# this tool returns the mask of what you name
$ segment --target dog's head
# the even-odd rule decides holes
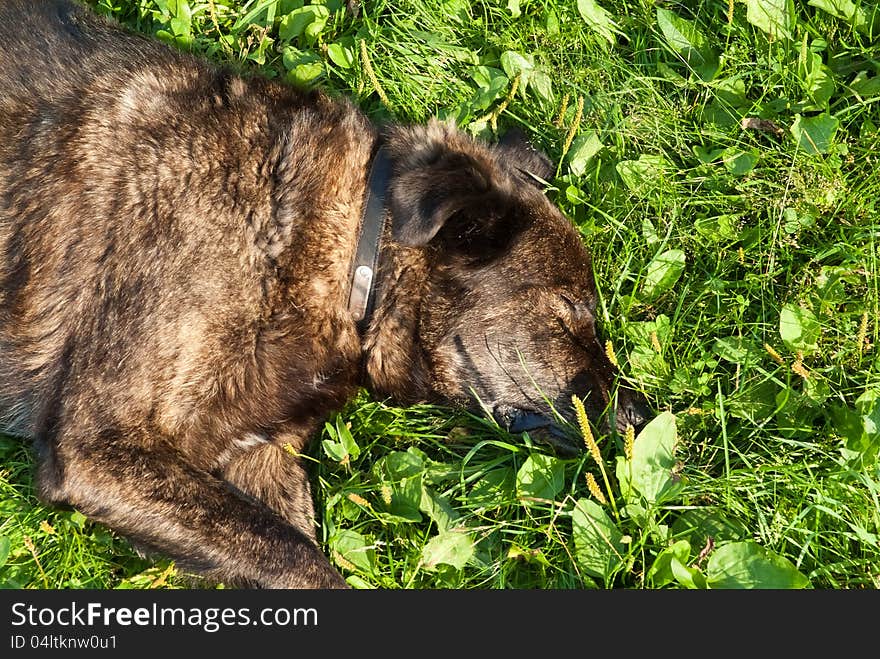
[[[400,400],[440,400],[488,410],[510,431],[554,429],[552,409],[571,420],[573,394],[583,398],[588,413],[595,422],[608,412],[616,429],[642,426],[649,412],[644,397],[620,383],[596,327],[597,294],[589,254],[576,228],[543,194],[543,182],[553,174],[549,160],[516,134],[494,145],[477,142],[448,125],[433,121],[425,126],[393,129],[385,140],[394,169],[388,192],[395,257],[380,287],[380,303],[369,346],[368,371],[375,388]]]

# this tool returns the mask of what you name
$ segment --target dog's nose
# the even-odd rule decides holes
[[[618,431],[625,432],[628,426],[632,426],[637,433],[648,421],[652,415],[652,411],[646,399],[641,393],[628,389],[620,389],[618,392],[618,400],[616,420]]]

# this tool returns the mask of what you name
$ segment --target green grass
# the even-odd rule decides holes
[[[631,459],[622,438],[597,435],[602,466],[590,455],[560,460],[526,437],[511,437],[486,420],[431,407],[394,408],[363,393],[334,418],[314,444],[314,483],[326,551],[354,586],[393,588],[567,588],[750,587],[877,588],[880,583],[880,352],[877,347],[880,111],[880,17],[870,2],[751,0],[697,2],[511,0],[363,2],[357,18],[346,17],[335,0],[302,10],[296,1],[101,0],[93,3],[133,27],[219,60],[351,96],[374,120],[422,121],[440,115],[485,138],[518,126],[559,165],[549,195],[577,225],[593,253],[600,294],[600,322],[624,371],[662,414],[637,440]],[[190,583],[170,565],[140,559],[126,543],[78,514],[47,509],[36,503],[31,486],[32,457],[18,442],[0,438],[0,583],[10,587],[160,587]],[[587,473],[596,480],[607,503],[600,506],[588,488]],[[377,82],[367,74],[359,43],[364,42]],[[742,128],[744,116],[767,121]],[[509,98],[512,81],[519,74],[518,92]]]

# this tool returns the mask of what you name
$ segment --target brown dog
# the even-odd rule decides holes
[[[0,406],[7,431],[33,438],[38,455],[38,491],[43,500],[71,505],[138,543],[225,583],[265,587],[333,587],[346,585],[316,546],[309,481],[301,463],[280,448],[287,443],[302,452],[322,419],[362,386],[400,402],[428,400],[493,409],[498,420],[514,431],[552,427],[551,406],[568,415],[572,393],[586,397],[589,412],[597,417],[613,402],[615,373],[595,333],[596,294],[589,257],[577,231],[545,197],[530,174],[549,177],[548,160],[517,138],[494,146],[475,141],[443,123],[378,130],[350,104],[255,77],[245,78],[121,29],[69,0],[1,0],[0,5]],[[639,426],[647,413],[642,397],[623,387],[617,391],[616,424]]]

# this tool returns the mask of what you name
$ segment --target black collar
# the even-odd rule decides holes
[[[356,250],[350,276],[350,292],[348,309],[352,317],[356,322],[359,333],[364,336],[369,324],[375,303],[376,274],[381,248],[381,242],[385,221],[385,200],[391,173],[391,164],[384,148],[380,145],[372,160]]]

